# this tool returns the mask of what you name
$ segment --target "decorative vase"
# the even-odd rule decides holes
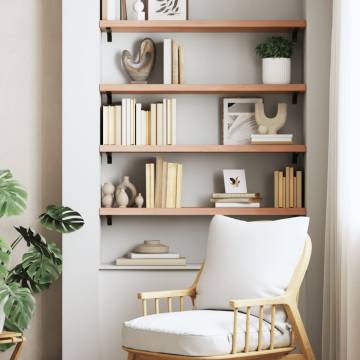
[[[129,200],[129,202],[128,206],[131,207],[134,205],[136,196],[137,196],[137,190],[134,184],[131,183],[130,180],[129,176],[124,176],[123,181],[118,185],[116,193],[117,193],[122,189],[123,189],[127,192]]]
[[[116,199],[117,203],[120,208],[126,208],[129,203],[129,198],[126,192],[125,193],[125,189],[122,188],[118,193],[117,192]]]
[[[291,58],[263,58],[263,84],[289,84],[291,81]]]
[[[114,199],[115,187],[112,183],[105,183],[102,187],[102,206],[106,208],[111,208],[113,204]]]
[[[144,199],[141,194],[142,193],[139,193],[135,200],[135,203],[138,208],[142,208],[144,203]]]
[[[143,242],[145,244],[141,244],[135,247],[134,252],[139,253],[146,253],[150,254],[155,253],[168,253],[169,251],[169,246],[162,244],[161,244],[160,240],[148,240]]]

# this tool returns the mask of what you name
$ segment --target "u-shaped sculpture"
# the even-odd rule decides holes
[[[266,117],[264,109],[264,103],[259,103],[255,105],[255,114],[256,122],[258,125],[258,134],[277,134],[277,131],[281,129],[285,125],[287,118],[287,103],[278,103],[278,111],[276,116],[272,118]]]

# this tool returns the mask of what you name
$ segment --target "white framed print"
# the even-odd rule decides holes
[[[148,20],[188,20],[188,0],[148,0]]]
[[[247,193],[247,186],[246,181],[245,170],[243,169],[232,170],[226,169],[227,170],[223,170],[225,193],[230,194]]]

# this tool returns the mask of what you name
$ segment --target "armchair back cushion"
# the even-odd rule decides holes
[[[274,221],[258,222],[248,222],[222,216],[215,216],[210,225],[205,264],[197,287],[196,308],[201,309],[229,309],[229,299],[248,299],[274,297],[283,295],[289,285],[292,276],[302,256],[308,232],[309,219],[305,217],[298,217]],[[277,321],[286,319],[283,312],[282,319],[277,318]]]

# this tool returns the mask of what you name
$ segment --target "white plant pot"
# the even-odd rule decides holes
[[[3,331],[5,320],[4,306],[6,301],[6,298],[4,301],[0,303],[0,334]]]
[[[289,84],[291,81],[291,58],[263,58],[263,84]]]

